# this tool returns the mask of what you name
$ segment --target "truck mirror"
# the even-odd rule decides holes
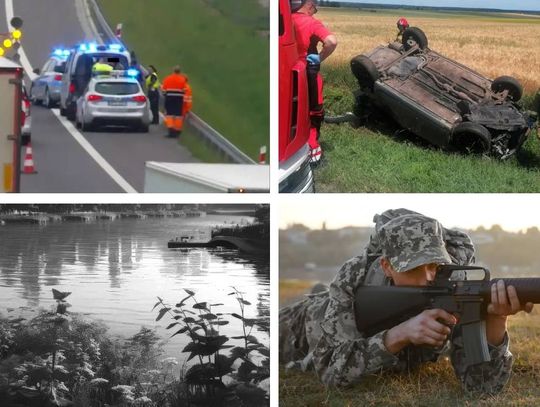
[[[40,73],[40,69],[38,68],[36,68],[32,71],[36,74],[39,75]]]

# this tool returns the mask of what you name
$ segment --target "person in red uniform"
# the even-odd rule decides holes
[[[396,39],[396,41],[401,42],[404,31],[409,27],[409,24],[406,18],[402,17],[398,19],[397,23],[398,33]]]
[[[168,129],[168,137],[175,137],[181,134],[183,126],[183,117],[185,90],[187,82],[186,76],[182,74],[179,66],[176,66],[173,72],[163,80],[162,89],[165,96],[165,124]]]
[[[337,41],[336,36],[332,33],[318,20],[313,17],[317,10],[317,0],[290,0],[294,27],[298,50],[300,58],[305,60],[307,64],[308,86],[309,90],[311,129],[310,130],[309,142],[311,149],[311,159],[312,163],[318,163],[322,157],[322,152],[319,142],[321,125],[324,118],[323,80],[320,74],[320,63],[330,56],[337,46]],[[322,47],[319,53],[318,46],[322,42]]]

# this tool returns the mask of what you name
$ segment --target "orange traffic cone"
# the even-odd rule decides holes
[[[28,143],[26,147],[23,168],[23,173],[26,174],[33,174],[37,173],[37,172],[34,167],[34,163],[33,159],[31,143]]]

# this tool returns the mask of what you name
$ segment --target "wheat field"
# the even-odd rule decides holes
[[[349,63],[352,57],[394,40],[397,34],[396,21],[403,14],[412,26],[420,27],[427,35],[430,48],[475,70],[491,79],[503,75],[515,76],[522,84],[526,93],[533,93],[540,89],[540,18],[506,14],[502,15],[484,13],[476,15],[468,15],[398,10],[388,10],[373,12],[363,10],[322,8],[316,16],[338,37],[338,46],[335,52],[324,64],[342,66]]]

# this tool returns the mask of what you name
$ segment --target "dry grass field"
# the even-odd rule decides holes
[[[353,56],[394,40],[397,33],[396,22],[401,15],[406,17],[411,25],[419,27],[427,34],[430,48],[476,70],[489,78],[505,75],[510,75],[519,79],[528,94],[540,89],[540,18],[508,14],[496,14],[482,13],[470,15],[400,10],[378,10],[374,12],[345,9],[322,8],[317,15],[338,37],[339,45],[335,52],[325,63],[331,66],[344,66]]]
[[[510,348],[514,356],[513,374],[509,383],[501,394],[493,397],[478,397],[464,394],[448,360],[425,364],[417,371],[407,374],[376,374],[366,378],[361,384],[345,389],[328,388],[321,384],[313,372],[304,373],[296,370],[287,371],[280,366],[280,406],[290,407],[311,406],[430,406],[438,405],[445,406],[529,406],[540,405],[540,314],[538,305],[531,316],[523,313],[510,318],[509,329],[511,340]],[[300,297],[305,291],[310,282],[281,280],[280,285],[280,303],[291,300],[297,287],[296,296]]]

